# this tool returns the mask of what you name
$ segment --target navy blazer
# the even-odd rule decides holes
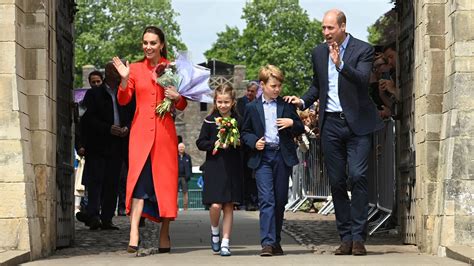
[[[81,124],[82,134],[86,156],[91,154],[108,156],[115,155],[123,156],[123,143],[126,138],[115,136],[110,133],[110,129],[114,122],[114,117],[113,102],[111,96],[105,89],[105,83],[102,86],[88,90],[84,98],[84,104],[87,109],[81,120]],[[117,105],[120,121],[120,126],[130,126],[125,124],[128,121],[125,121],[127,116],[125,106],[120,106],[117,101]]]
[[[255,170],[260,164],[263,151],[256,150],[255,145],[260,138],[264,137],[265,131],[265,121],[262,97],[261,95],[258,99],[251,102],[246,106],[243,125],[241,132],[241,137],[245,144],[251,151],[247,166]],[[298,164],[298,159],[296,153],[296,145],[293,138],[304,133],[304,126],[297,113],[295,106],[284,101],[280,95],[277,99],[277,118],[289,118],[293,119],[293,126],[279,131],[279,138],[280,152],[282,153],[285,164],[290,167]]]
[[[379,129],[383,128],[383,122],[379,116],[375,105],[369,97],[368,91],[369,85],[369,79],[372,66],[374,49],[369,44],[350,36],[344,55],[342,59],[344,63],[343,69],[340,71],[338,81],[339,81],[338,92],[340,103],[348,124],[352,131],[357,135],[365,135],[373,132]],[[324,112],[327,106],[328,86],[328,69],[329,49],[328,44],[324,43],[317,46],[312,52],[313,80],[309,90],[302,97],[306,108],[311,105],[318,99],[320,100],[319,127],[322,131],[325,116]]]

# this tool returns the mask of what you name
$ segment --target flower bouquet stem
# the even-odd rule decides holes
[[[171,99],[165,97],[163,102],[162,102],[156,107],[155,111],[159,117],[163,118],[164,117],[166,113],[170,112],[172,104],[173,104],[172,100],[169,100]]]

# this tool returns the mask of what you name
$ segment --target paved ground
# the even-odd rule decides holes
[[[172,224],[172,252],[168,254],[157,254],[159,225],[148,222],[141,234],[143,247],[138,258],[125,252],[128,241],[128,219],[124,217],[118,217],[114,220],[122,229],[118,231],[90,231],[81,224],[77,224],[76,237],[76,243],[74,247],[58,250],[55,255],[46,259],[28,263],[24,265],[147,265],[151,264],[158,265],[273,265],[340,265],[344,264],[363,265],[466,265],[451,259],[419,254],[416,247],[401,245],[396,237],[388,235],[377,236],[368,240],[369,255],[364,257],[344,256],[334,256],[333,251],[339,243],[335,240],[334,217],[303,213],[288,213],[284,229],[305,245],[300,245],[290,235],[284,235],[282,245],[287,255],[276,257],[264,258],[257,256],[260,250],[258,228],[258,212],[251,212],[239,211],[235,213],[234,226],[234,232],[231,241],[232,256],[224,258],[211,253],[209,245],[210,232],[207,211],[189,211],[180,215],[178,220]]]

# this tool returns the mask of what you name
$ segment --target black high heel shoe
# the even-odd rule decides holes
[[[136,256],[138,256],[139,247],[140,245],[141,241],[140,239],[137,246],[128,245],[127,249],[127,253],[136,253]]]
[[[171,249],[171,243],[170,238],[168,235],[168,239],[170,243],[170,247],[166,248],[163,248],[159,247],[158,249],[158,253],[170,253]]]

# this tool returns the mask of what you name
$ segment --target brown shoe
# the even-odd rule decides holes
[[[351,255],[352,253],[352,242],[350,241],[343,241],[340,246],[336,249],[335,254],[336,255]]]
[[[284,255],[284,253],[280,244],[276,244],[276,245],[272,250],[272,254],[275,256],[279,256]]]
[[[263,247],[261,251],[260,256],[264,257],[268,257],[273,255],[273,250],[272,246],[263,246]]]
[[[363,256],[367,255],[367,252],[364,243],[361,241],[354,241],[352,247],[352,254],[356,256]]]

